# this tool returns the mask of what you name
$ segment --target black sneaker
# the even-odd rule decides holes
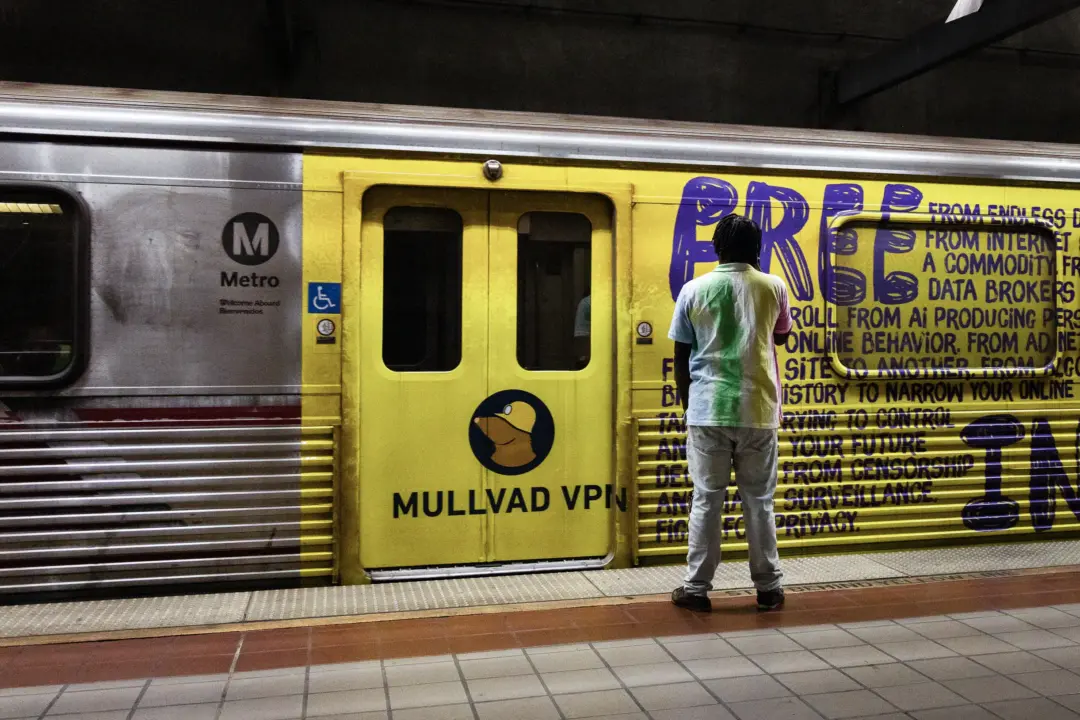
[[[688,593],[685,588],[680,586],[673,591],[671,597],[672,603],[679,607],[697,612],[711,612],[711,601],[707,595],[700,595]]]
[[[785,601],[785,597],[783,588],[776,588],[778,589],[767,591],[757,591],[757,610],[765,612],[779,609],[783,607]]]

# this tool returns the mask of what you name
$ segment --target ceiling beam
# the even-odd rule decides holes
[[[871,57],[850,61],[835,76],[835,98],[839,106],[852,103],[926,72],[965,53],[998,41],[1080,6],[1080,0],[984,0],[977,11],[925,28],[897,45]]]

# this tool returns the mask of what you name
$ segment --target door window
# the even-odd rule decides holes
[[[389,369],[399,372],[436,372],[453,370],[461,362],[462,252],[463,223],[461,216],[452,209],[423,207],[393,207],[384,215],[383,330],[383,362]]]
[[[517,356],[519,365],[526,370],[543,371],[569,371],[582,369],[588,365],[591,354],[591,252],[592,226],[588,218],[581,214],[556,212],[530,212],[521,216],[518,223],[517,286],[518,305],[517,322]]]

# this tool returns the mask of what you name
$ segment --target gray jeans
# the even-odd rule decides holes
[[[782,585],[782,574],[779,564],[773,503],[777,482],[778,439],[776,430],[736,427],[689,426],[687,448],[688,468],[694,487],[689,526],[688,572],[684,582],[685,591],[692,594],[704,594],[712,589],[712,582],[721,558],[722,514],[726,490],[729,485],[733,458],[735,466],[735,481],[741,497],[752,581],[758,591],[774,590]]]

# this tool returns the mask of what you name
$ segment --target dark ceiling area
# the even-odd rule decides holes
[[[985,0],[973,15],[945,24],[956,0],[837,0],[833,2],[655,0],[184,0],[124,0],[70,1],[0,0],[0,79],[10,81],[475,108],[535,111],[797,127],[826,127],[926,134],[1080,143],[1080,14],[1062,0]]]

